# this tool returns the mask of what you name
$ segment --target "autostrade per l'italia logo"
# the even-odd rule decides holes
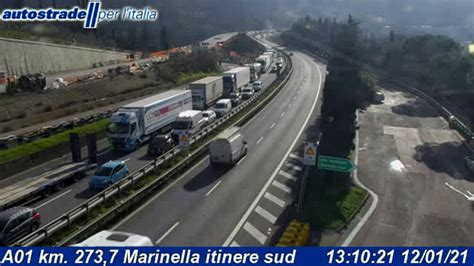
[[[96,29],[99,23],[105,21],[114,21],[118,20],[131,21],[157,21],[159,14],[158,10],[147,7],[141,9],[137,9],[133,7],[124,7],[121,9],[102,9],[102,3],[97,0],[88,1],[87,9],[82,9],[78,7],[73,7],[69,9],[58,9],[54,8],[38,9],[34,9],[26,7],[19,9],[6,9],[2,10],[0,20],[4,22],[63,22],[82,21],[84,29]]]

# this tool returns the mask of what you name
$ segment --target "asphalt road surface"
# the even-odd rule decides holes
[[[366,112],[360,113],[359,178],[362,183],[378,195],[379,202],[374,212],[350,244],[356,246],[423,246],[427,245],[434,246],[469,246],[474,244],[473,198],[468,191],[474,191],[474,176],[463,163],[463,159],[469,150],[463,145],[461,136],[455,131],[449,129],[446,121],[424,101],[410,94],[386,88],[383,92],[386,98],[384,104],[371,106]]]
[[[88,188],[88,183],[90,179],[89,175],[82,180],[67,187],[57,193],[52,195],[49,197],[37,202],[33,206],[41,213],[42,219],[42,223],[46,224],[87,200],[96,194],[98,192]],[[99,158],[101,163],[111,160],[127,160],[126,163],[131,173],[141,168],[148,163],[152,161],[153,158],[146,155],[147,150],[147,146],[145,145],[135,152],[131,153],[114,152],[109,150],[105,151]],[[276,76],[273,74],[263,74],[261,79],[266,87],[272,83]],[[101,140],[98,145],[102,147],[107,147],[107,140]]]
[[[290,176],[299,171],[298,156],[290,153],[297,137],[306,123],[316,104],[321,86],[321,70],[308,56],[296,52],[293,57],[294,73],[290,80],[281,93],[260,113],[241,129],[248,142],[249,154],[232,169],[218,168],[211,166],[207,156],[168,187],[125,219],[120,222],[112,229],[145,235],[151,238],[159,246],[219,246],[224,244],[252,246],[268,244],[268,232],[263,232],[256,220],[245,214],[257,211],[263,219],[270,221],[275,219],[275,206],[270,208],[270,204],[285,206],[285,196],[294,192],[294,179]],[[267,200],[272,202],[261,203],[260,208],[252,208],[255,202]],[[282,166],[291,174],[282,176],[279,171]]]

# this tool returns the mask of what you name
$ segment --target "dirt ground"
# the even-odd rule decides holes
[[[65,88],[54,91],[48,91],[40,93],[22,93],[10,96],[6,95],[0,96],[0,132],[7,132],[39,123],[105,106],[135,98],[156,93],[162,90],[172,87],[173,85],[158,78],[156,72],[152,71],[147,71],[133,75],[121,75],[114,77],[106,77],[102,79],[80,84],[74,84]]]

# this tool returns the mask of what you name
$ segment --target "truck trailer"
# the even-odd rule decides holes
[[[216,76],[210,76],[212,77],[207,77],[197,81],[190,83],[189,87],[192,93],[192,97],[193,109],[198,110],[206,110],[223,96],[223,78]]]
[[[272,62],[271,56],[267,54],[268,55],[262,55],[257,58],[256,61],[261,64],[261,67],[262,73],[266,73],[270,67]]]
[[[250,68],[248,67],[238,67],[223,73],[224,98],[225,97],[229,97],[232,92],[236,92],[238,91],[243,87],[249,84],[250,82]]]
[[[172,124],[181,112],[192,109],[192,94],[190,90],[170,90],[165,92],[124,106],[119,108],[117,112],[113,113],[110,119],[111,123],[107,127],[108,139],[114,150],[133,151],[145,143],[152,137],[157,134],[163,134],[170,130]]]
[[[51,170],[39,175],[19,181],[9,186],[0,189],[0,210],[4,210],[16,206],[20,206],[27,205],[34,201],[50,195],[55,192],[60,190],[67,185],[78,181],[82,178],[86,176],[87,172],[97,167],[97,165],[84,162],[79,162],[75,163],[71,163],[63,165],[53,170]]]

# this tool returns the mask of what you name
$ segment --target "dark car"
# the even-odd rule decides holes
[[[236,107],[237,106],[241,103],[242,99],[242,97],[240,93],[236,92],[230,94],[230,98],[232,105],[232,107]]]
[[[27,207],[14,207],[0,212],[0,243],[4,245],[20,237],[30,233],[38,229],[41,223],[40,214],[34,209]]]
[[[170,150],[174,147],[174,143],[173,140],[170,135],[156,135],[151,141],[148,147],[148,152],[147,150],[148,155],[157,156],[159,156],[165,153]]]

